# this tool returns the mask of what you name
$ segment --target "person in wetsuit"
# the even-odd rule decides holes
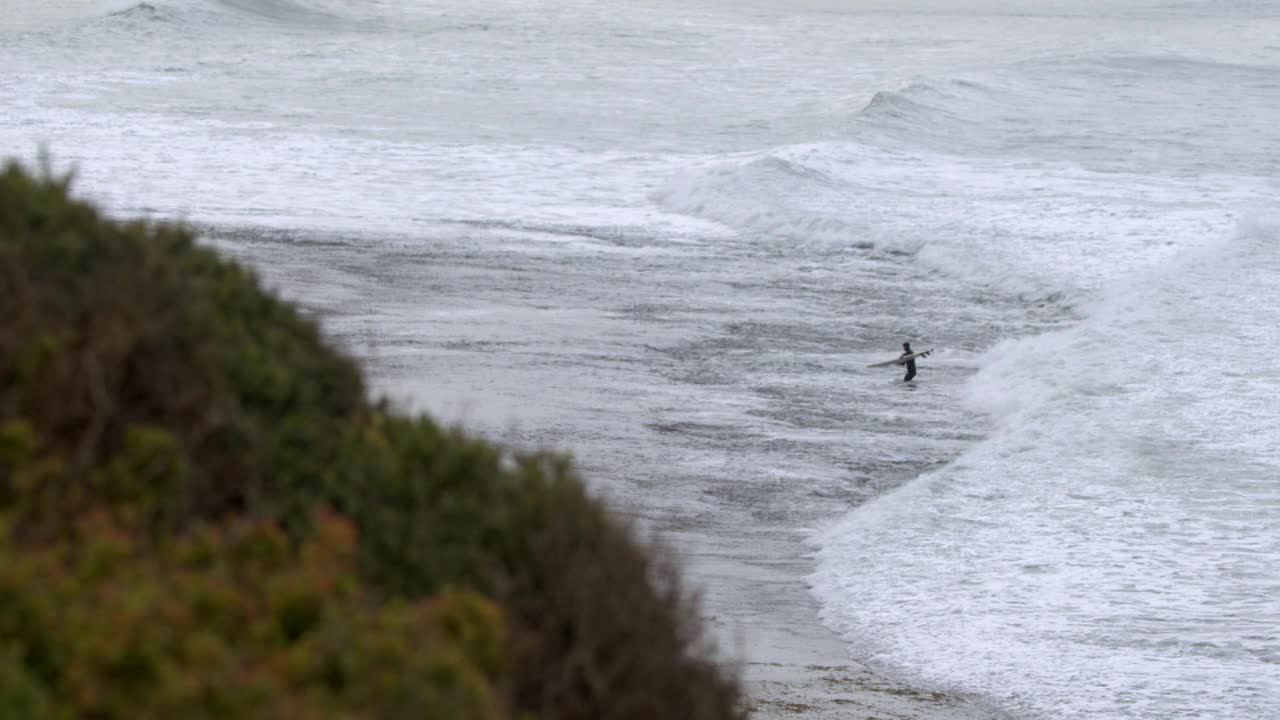
[[[904,361],[907,369],[903,382],[907,382],[912,380],[916,374],[915,358]],[[908,342],[903,342],[903,354],[899,357],[906,357],[912,354],[912,351]]]

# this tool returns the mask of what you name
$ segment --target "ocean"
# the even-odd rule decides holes
[[[684,556],[712,621],[751,670],[793,662],[830,634],[844,657],[896,682],[968,699],[990,715],[1028,720],[1271,720],[1280,716],[1280,204],[1280,3],[1273,0],[651,0],[638,2],[401,0],[0,0],[0,154],[76,171],[78,191],[120,216],[181,219],[319,317],[332,337],[366,360],[379,393],[508,443],[571,449],[595,489]],[[895,357],[902,342],[933,351],[913,384],[869,364]]]

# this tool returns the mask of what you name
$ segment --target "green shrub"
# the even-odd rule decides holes
[[[513,659],[520,671],[513,680],[518,706],[542,717],[572,719],[737,718],[738,684],[711,661],[691,598],[682,592],[674,563],[659,550],[638,546],[631,533],[588,495],[564,458],[544,455],[506,457],[513,469],[503,470],[504,456],[488,444],[438,430],[430,421],[387,418],[370,429],[376,446],[388,448],[379,480],[350,500],[350,512],[369,533],[365,548],[370,575],[381,585],[410,596],[461,581],[499,597],[508,612],[513,633]]]
[[[197,246],[188,231],[168,225],[119,224],[106,221],[89,205],[68,200],[66,182],[33,179],[11,164],[0,175],[0,297],[5,297],[6,313],[0,325],[0,418],[26,418],[61,470],[46,476],[44,492],[54,493],[59,507],[66,507],[65,485],[87,476],[122,449],[134,425],[164,427],[177,443],[183,462],[181,482],[154,509],[158,520],[170,525],[232,511],[305,512],[305,507],[278,507],[295,499],[289,491],[297,484],[313,486],[324,479],[334,457],[326,451],[347,422],[365,408],[363,381],[354,363],[323,344],[315,325],[279,299],[261,291],[252,273]],[[56,535],[58,517],[21,518],[18,530]]]
[[[197,553],[207,563],[180,569],[206,589],[198,623],[179,623],[181,642],[200,640],[236,657],[264,658],[261,640],[249,635],[219,636],[216,628],[244,626],[235,588],[209,579],[241,552],[264,563],[253,571],[257,580],[291,577],[297,591],[264,585],[255,607],[273,618],[274,649],[341,636],[343,645],[399,657],[378,622],[404,622],[401,609],[459,588],[493,597],[506,621],[503,646],[468,661],[514,700],[513,711],[549,720],[713,719],[741,717],[736,679],[711,662],[694,609],[668,557],[637,541],[588,494],[564,458],[548,455],[520,456],[422,417],[403,417],[368,401],[355,363],[325,344],[313,322],[263,290],[251,273],[201,247],[179,226],[113,223],[67,195],[67,182],[34,178],[12,165],[0,174],[0,294],[9,304],[0,321],[0,505],[14,557],[47,552],[107,589],[132,576],[145,589],[174,569],[173,547],[188,547],[194,536],[245,527],[276,527],[289,542],[236,543]],[[267,558],[317,551],[313,507],[329,507],[359,529],[354,601],[335,610]],[[36,710],[57,701],[65,668],[97,667],[92,645],[24,639],[19,665],[12,654],[18,625],[0,626],[0,696]],[[369,665],[334,662],[318,672],[371,703],[358,708],[413,707],[433,685],[398,681],[393,671],[353,681]],[[180,658],[147,653],[117,658],[113,670],[138,687],[168,686],[170,673],[183,676]],[[460,620],[440,619],[465,638],[489,632],[479,610]],[[116,559],[104,537],[128,537],[126,562]],[[294,703],[289,688],[274,684],[261,695]],[[427,674],[452,677],[461,671],[440,665]],[[470,708],[438,717],[474,717]],[[142,592],[131,603],[160,603]]]
[[[75,543],[65,540],[38,547],[16,547],[11,540],[0,540],[0,633],[6,651],[0,655],[0,697],[6,718],[399,718],[407,716],[497,718],[505,716],[498,684],[502,675],[503,630],[498,608],[475,595],[454,592],[414,603],[377,601],[357,579],[355,529],[334,514],[320,516],[305,544],[293,546],[273,523],[233,521],[221,526],[204,525],[157,548],[100,513],[82,519]]]

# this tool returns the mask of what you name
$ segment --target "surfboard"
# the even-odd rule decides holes
[[[893,365],[905,365],[907,361],[927,356],[932,353],[933,349],[931,347],[929,350],[913,353],[909,355],[903,356],[887,361],[868,365],[867,367],[872,368],[883,367]]]

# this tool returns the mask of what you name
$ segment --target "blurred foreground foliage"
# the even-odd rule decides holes
[[[0,699],[6,718],[386,718],[422,715],[428,708],[434,717],[502,718],[497,685],[503,670],[503,630],[497,606],[471,593],[446,593],[418,602],[376,602],[355,571],[356,534],[350,522],[332,514],[318,515],[307,540],[296,546],[271,522],[232,521],[220,527],[206,526],[163,543],[145,542],[103,512],[86,516],[78,526],[79,541],[18,548],[10,542],[0,546]]]
[[[358,365],[325,343],[314,323],[261,287],[252,273],[198,245],[182,226],[111,222],[68,194],[68,181],[32,175],[11,164],[0,177],[0,477],[0,705],[8,717],[564,718],[573,720],[742,718],[736,677],[718,665],[671,559],[634,536],[587,493],[565,458],[547,454],[519,454],[368,400]]]

